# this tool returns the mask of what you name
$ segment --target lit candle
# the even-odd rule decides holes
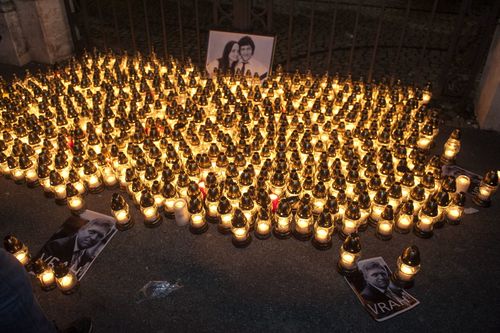
[[[461,216],[461,212],[458,208],[454,207],[452,208],[447,210],[446,214],[449,219],[456,220]]]
[[[288,217],[278,217],[277,222],[277,229],[281,232],[288,232],[289,230],[289,221]]]
[[[59,262],[54,269],[56,280],[57,285],[60,290],[65,294],[70,294],[74,293],[77,289],[79,285],[78,281],[74,273],[63,263]]]
[[[377,226],[377,233],[381,235],[381,236],[390,237],[392,236],[392,232],[393,228],[392,229],[393,224],[388,221],[384,220],[379,222]]]
[[[171,182],[167,181],[164,185],[162,191],[162,195],[164,199],[163,203],[164,209],[164,213],[166,217],[171,219],[175,218],[175,203],[177,199],[177,194],[176,190],[174,186]]]
[[[247,232],[244,228],[236,228],[233,230],[233,234],[237,241],[245,241],[247,238],[248,233]]]
[[[245,216],[246,219],[250,228],[254,228],[253,227],[255,221],[254,216],[255,218],[255,213],[256,211],[254,203],[248,192],[244,192],[242,196],[239,205],[239,207]]]
[[[418,247],[414,246],[410,246],[404,250],[401,256],[397,260],[397,269],[390,278],[397,286],[405,288],[410,288],[413,284],[414,278],[416,274],[420,271],[420,255]]]
[[[129,207],[124,198],[118,193],[114,193],[112,197],[111,206],[111,211],[116,220],[116,226],[118,230],[123,231],[128,229],[132,227],[134,223],[130,216],[129,211]]]
[[[347,237],[340,249],[340,254],[338,264],[338,269],[341,274],[346,275],[350,275],[357,271],[357,263],[361,255],[361,247],[358,234],[357,233],[353,233]]]
[[[256,237],[260,239],[266,239],[270,237],[271,228],[271,224],[270,213],[268,208],[262,207],[259,211],[258,213],[256,225],[255,232]]]
[[[305,194],[303,198],[300,200],[298,209],[295,218],[295,226],[293,231],[293,235],[300,240],[307,240],[312,237],[313,221],[313,212],[311,206],[311,198],[309,194]]]
[[[55,280],[55,276],[52,270],[52,269],[48,268],[40,277],[40,281],[44,286],[53,285],[54,285]]]
[[[455,129],[450,136],[446,142],[444,146],[444,151],[442,155],[441,156],[441,162],[446,165],[453,164],[455,163],[455,158],[458,153],[460,150],[461,143],[460,142],[461,133],[459,129]]]
[[[99,177],[96,175],[91,175],[88,180],[89,188],[95,188],[101,185]]]
[[[421,216],[418,224],[419,228],[423,231],[431,231],[432,229],[433,220],[431,217],[427,216]]]
[[[317,241],[323,243],[327,241],[328,237],[328,231],[324,229],[320,229],[316,231],[315,237]]]
[[[377,223],[381,218],[381,217],[386,205],[389,203],[387,191],[386,193],[385,189],[381,188],[376,193],[373,199],[372,206],[372,211],[369,218],[369,224],[375,227],[376,227]]]
[[[356,231],[357,226],[357,222],[349,219],[345,219],[347,220],[344,220],[342,231],[344,234],[348,235]]]
[[[466,194],[468,190],[470,185],[470,179],[468,176],[464,175],[461,175],[457,177],[456,182],[456,193],[465,192]]]
[[[231,231],[232,210],[233,208],[230,202],[226,196],[221,196],[220,200],[219,201],[217,210],[218,214],[220,217],[218,226],[218,230],[220,233],[227,234]]]
[[[195,228],[199,228],[203,226],[204,225],[203,216],[200,214],[194,214],[190,216],[192,217],[191,218],[192,224]]]
[[[14,236],[8,235],[4,239],[4,247],[6,251],[10,253],[25,267],[30,261],[30,256],[29,251],[27,246]]]
[[[491,194],[491,190],[489,188],[485,187],[480,187],[478,192],[477,193],[477,197],[482,200],[487,200]]]
[[[68,204],[71,209],[76,211],[80,210],[83,206],[83,202],[81,198],[79,197],[73,197],[68,200]]]
[[[298,232],[303,233],[307,233],[309,228],[309,219],[305,219],[299,218],[296,221],[296,225],[295,227]]]
[[[179,226],[184,226],[188,224],[190,219],[190,217],[189,213],[187,209],[187,205],[184,199],[177,199],[174,204],[174,209],[175,223]]]
[[[424,149],[428,149],[432,141],[430,138],[424,137],[420,137],[417,143],[418,148]]]
[[[445,213],[447,222],[452,225],[456,225],[459,224],[464,211],[465,201],[466,201],[466,197],[464,192],[454,193],[451,204],[448,206]]]
[[[401,214],[403,215],[400,215],[397,221],[397,230],[406,232],[410,230],[412,224],[413,216],[411,215]]]
[[[33,264],[32,268],[39,281],[42,290],[47,291],[54,289],[56,287],[55,280],[55,276],[53,271],[51,267],[46,264],[40,257]]]
[[[128,212],[122,209],[123,210],[120,210],[115,213],[115,217],[116,217],[118,223],[122,224],[128,222],[129,219]]]
[[[346,212],[345,212],[341,231],[340,231],[339,235],[341,239],[345,239],[349,235],[356,232],[358,227],[361,216],[359,205],[357,201],[352,201],[348,206]]]
[[[251,236],[249,233],[249,226],[245,216],[240,209],[235,209],[231,224],[232,224],[232,243],[237,247],[244,247],[248,246],[251,241]]]
[[[332,239],[331,235],[333,234],[334,230],[334,226],[331,214],[325,210],[320,215],[314,227],[314,237],[312,241],[313,244],[317,249],[324,250],[331,248],[332,244]]]
[[[143,213],[146,220],[149,221],[154,220],[156,217],[157,211],[156,207],[152,206],[153,207],[148,207],[144,208]]]
[[[68,183],[66,186],[67,204],[73,215],[79,215],[84,209],[85,203],[83,198],[76,188],[71,184],[73,183]]]
[[[14,254],[16,258],[21,264],[26,265],[29,261],[29,257],[27,252],[22,252],[20,251]]]
[[[215,202],[211,202],[208,206],[208,214],[213,217],[217,217],[218,213],[217,212],[217,208],[218,204]]]
[[[113,172],[109,174],[106,174],[104,177],[104,182],[106,186],[111,188],[115,186],[118,182],[116,177]]]
[[[291,213],[291,208],[288,202],[284,200],[281,200],[278,206],[276,213],[276,223],[273,231],[275,236],[278,238],[283,239],[290,237],[291,233],[291,226],[290,228],[292,214]]]
[[[139,204],[140,204],[140,209],[144,219],[145,226],[150,227],[155,227],[160,225],[163,220],[161,215],[159,213],[153,196],[151,192],[146,189],[141,192],[141,196]]]
[[[415,234],[420,237],[425,238],[430,238],[433,234],[433,225],[438,215],[438,206],[435,200],[431,198],[427,201],[425,203],[423,207],[418,214],[418,220],[414,228]]]
[[[176,199],[174,198],[169,198],[165,200],[164,204],[166,212],[174,214],[174,207]]]
[[[54,186],[54,191],[56,198],[60,199],[64,199],[66,197],[65,186],[61,184],[55,187]]]
[[[221,217],[221,226],[223,226],[225,228],[230,228],[230,225],[232,217],[231,214],[222,214]]]
[[[495,171],[488,171],[483,178],[479,184],[479,188],[476,194],[473,198],[474,203],[482,207],[489,207],[491,204],[491,198],[498,188],[499,182],[498,173]]]
[[[28,184],[28,186],[33,187],[39,185],[38,180],[38,176],[36,171],[32,168],[31,168],[26,171],[26,180]]]
[[[341,265],[344,267],[348,269],[350,269],[354,268],[355,264],[355,255],[351,253],[347,252],[345,252],[341,257]]]
[[[267,223],[260,221],[257,228],[259,234],[261,235],[265,235],[269,234],[270,229],[270,225]]]

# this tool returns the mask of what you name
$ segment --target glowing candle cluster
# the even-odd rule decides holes
[[[27,183],[29,187],[41,186],[45,195],[78,214],[85,208],[85,194],[120,188],[141,212],[146,227],[157,227],[165,217],[175,218],[177,225],[189,225],[189,230],[196,234],[203,233],[213,222],[221,233],[231,234],[235,246],[247,246],[253,233],[257,239],[294,237],[300,240],[310,240],[319,249],[330,249],[332,236],[336,231],[344,239],[373,225],[380,240],[390,239],[393,231],[405,233],[413,229],[418,236],[429,237],[434,227],[447,221],[454,223],[460,220],[464,196],[456,192],[455,178],[443,177],[441,170],[442,163],[453,163],[460,148],[460,132],[455,130],[446,144],[444,154],[431,156],[430,149],[439,131],[437,113],[426,105],[431,97],[431,89],[386,82],[375,83],[344,77],[306,73],[283,73],[280,67],[262,82],[257,77],[221,74],[211,79],[189,61],[182,63],[175,59],[159,59],[154,56],[102,54],[95,51],[47,73],[27,74],[24,78],[0,83],[0,172],[17,183]],[[113,196],[111,209],[121,231],[131,227],[133,222],[127,201],[118,193]],[[498,184],[498,175],[493,171],[481,184],[475,202],[486,207]]]
[[[31,256],[28,247],[16,237],[8,234],[4,239],[4,246],[5,250],[13,255],[28,271],[32,271],[35,275],[39,283],[42,290],[49,291],[57,287],[65,294],[72,294],[78,289],[79,283],[74,273],[69,269],[65,263],[60,262],[53,268],[46,263],[40,258],[34,261],[31,260]]]

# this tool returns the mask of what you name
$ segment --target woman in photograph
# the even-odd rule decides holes
[[[214,73],[214,69],[217,68],[219,72],[224,73],[230,72],[228,73],[234,74],[236,65],[238,64],[240,58],[239,51],[239,44],[235,41],[230,41],[225,45],[222,56],[219,58],[214,60],[207,65],[207,70],[210,75]]]

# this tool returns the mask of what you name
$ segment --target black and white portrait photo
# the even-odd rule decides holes
[[[225,74],[234,74],[238,71],[245,75],[249,72],[252,77],[257,74],[260,80],[264,79],[268,76],[271,69],[275,41],[275,37],[227,32],[217,31],[210,31],[206,67],[208,74],[212,77],[217,70]]]
[[[59,262],[65,262],[80,280],[86,272],[92,263],[116,232],[115,221],[112,217],[87,210],[79,216],[71,216],[65,221],[60,230],[53,235],[44,246],[36,258],[41,258],[50,265],[52,266]]]
[[[365,308],[376,321],[383,321],[410,309],[419,304],[420,302],[403,289],[392,283],[390,277],[392,273],[385,262],[382,257],[378,257],[358,261],[358,271],[351,276],[345,278]]]

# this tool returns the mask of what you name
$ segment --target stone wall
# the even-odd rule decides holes
[[[63,0],[4,0],[0,2],[4,10],[0,10],[0,34],[3,38],[0,42],[0,63],[16,65],[21,66],[31,61],[51,64],[68,58],[73,52],[73,46]]]
[[[500,131],[500,22],[499,20],[491,45],[486,63],[483,72],[478,92],[475,109],[478,122],[481,129],[488,129],[498,131]]]

